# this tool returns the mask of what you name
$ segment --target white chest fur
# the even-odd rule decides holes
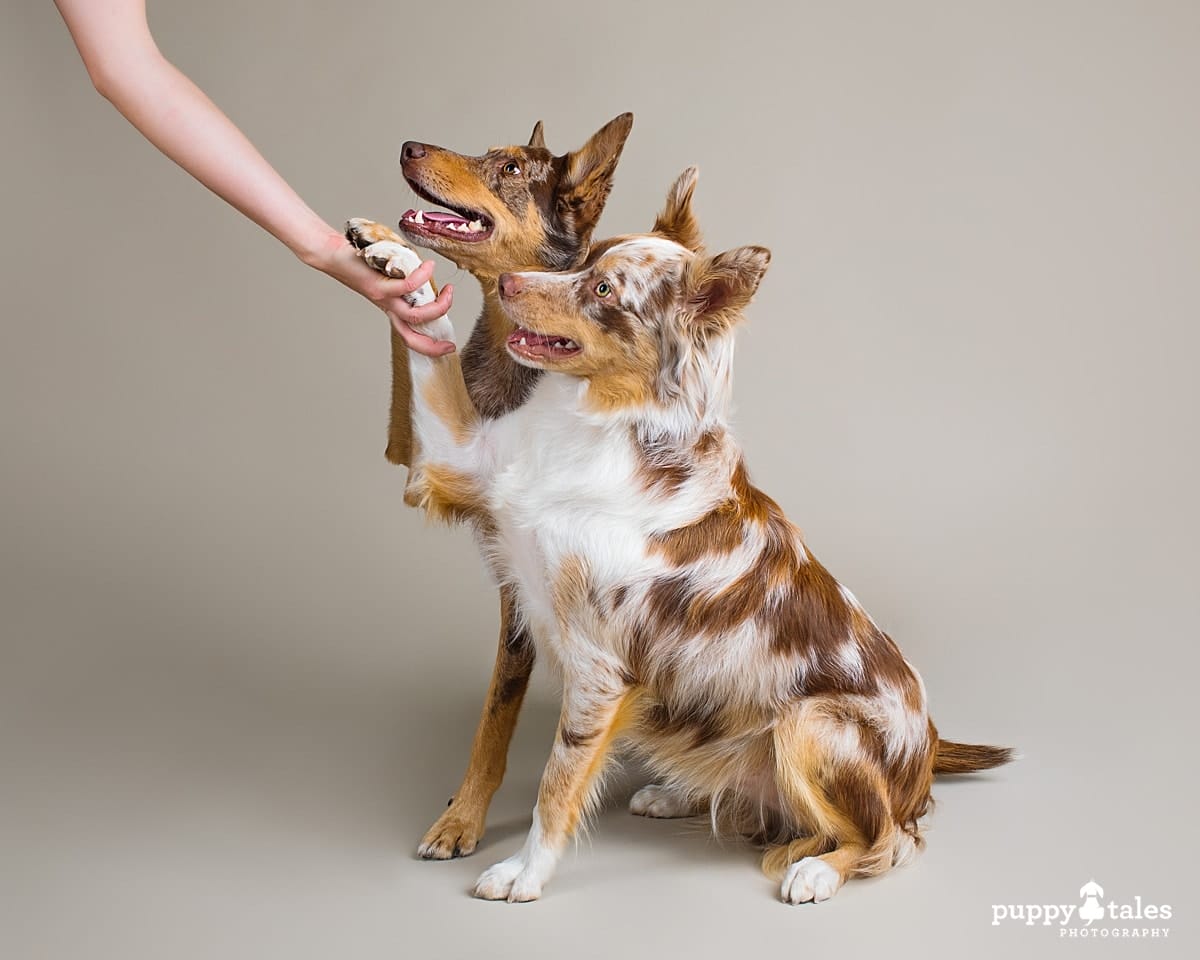
[[[647,504],[635,491],[637,462],[629,434],[612,426],[602,427],[589,420],[580,405],[582,383],[553,373],[542,378],[529,401],[517,411],[487,426],[485,455],[491,463],[490,508],[496,523],[495,555],[501,559],[497,572],[517,587],[524,614],[542,637],[555,633],[553,585],[563,563],[572,557],[587,557],[590,581],[598,588],[625,581],[647,565],[645,532],[655,523]]]

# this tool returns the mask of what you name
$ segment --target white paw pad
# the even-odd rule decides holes
[[[635,815],[656,818],[680,818],[693,816],[697,812],[694,804],[683,794],[662,785],[650,784],[637,791],[630,800],[629,807],[630,812]]]
[[[839,873],[825,861],[815,857],[807,857],[790,865],[783,879],[781,887],[781,897],[784,902],[795,904],[828,900],[837,892],[842,882]]]

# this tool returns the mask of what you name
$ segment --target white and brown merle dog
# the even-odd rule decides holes
[[[1009,750],[940,741],[929,717],[922,681],[894,643],[816,559],[777,504],[753,485],[728,425],[734,330],[768,266],[769,251],[752,245],[711,256],[704,252],[691,207],[696,174],[690,169],[677,180],[651,233],[605,241],[572,273],[506,273],[497,285],[511,327],[506,348],[519,363],[544,372],[525,405],[495,420],[475,414],[456,358],[413,357],[413,417],[419,444],[407,495],[436,517],[473,523],[498,580],[510,586],[538,646],[561,670],[564,690],[558,733],[542,781],[528,838],[519,852],[482,873],[474,890],[479,898],[536,900],[590,800],[613,741],[621,736],[646,758],[661,780],[633,797],[634,812],[684,816],[703,810],[766,843],[763,870],[780,880],[785,902],[827,900],[849,877],[879,874],[915,854],[935,772],[980,770],[1008,760]],[[444,318],[433,335],[453,333]]]

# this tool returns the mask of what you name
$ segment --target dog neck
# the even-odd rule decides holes
[[[506,340],[513,327],[500,306],[496,278],[480,276],[479,280],[483,294],[483,307],[461,356],[463,372],[471,399],[480,415],[488,419],[496,419],[522,405],[528,398],[541,375],[540,371],[517,364],[508,354]]]

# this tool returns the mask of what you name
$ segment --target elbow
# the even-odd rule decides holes
[[[126,45],[100,51],[95,51],[84,57],[84,63],[93,86],[98,94],[115,105],[122,97],[122,92],[130,89],[132,84],[151,85],[159,79],[156,60],[152,56],[158,52],[152,48]]]
[[[114,97],[117,84],[111,68],[103,63],[85,63],[93,87],[98,94],[106,100],[112,102]]]

